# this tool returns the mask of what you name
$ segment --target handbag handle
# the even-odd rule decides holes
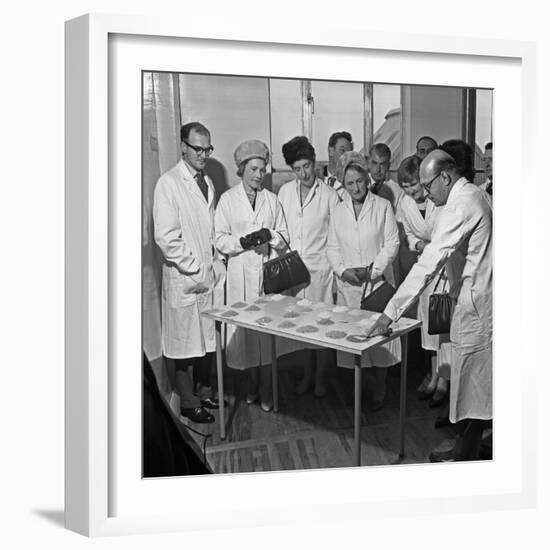
[[[288,242],[284,237],[281,232],[277,231],[274,230],[274,232],[278,233],[282,239],[285,243],[288,249],[291,250],[292,250]]]
[[[434,288],[433,293],[436,293],[437,289],[442,277],[445,270],[445,266],[443,266],[440,271],[439,276],[439,277]],[[444,280],[443,287],[443,293],[445,290],[445,286],[446,282]],[[446,280],[447,282],[447,277]]]
[[[361,299],[361,303],[365,297],[367,288],[370,281],[371,281],[371,277],[373,265],[373,263],[366,267],[367,271],[367,275],[365,283],[363,287],[363,288]]]

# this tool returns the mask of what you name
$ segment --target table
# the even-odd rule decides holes
[[[404,430],[406,406],[407,350],[408,333],[421,325],[421,321],[407,318],[402,318],[392,325],[392,333],[388,336],[381,336],[370,338],[364,341],[350,341],[348,336],[363,335],[380,314],[378,313],[322,303],[316,303],[293,297],[276,294],[261,297],[249,302],[240,302],[203,311],[202,316],[215,320],[218,391],[220,396],[220,434],[222,439],[226,438],[223,374],[222,346],[221,329],[222,323],[228,323],[271,335],[272,342],[272,375],[273,411],[278,413],[278,382],[276,348],[276,337],[282,337],[350,353],[355,356],[354,367],[354,444],[353,465],[361,466],[360,449],[361,407],[362,384],[361,358],[368,349],[384,344],[396,338],[400,338],[402,351],[400,390],[400,457],[404,456]],[[316,332],[299,332],[300,327],[316,327]],[[283,322],[291,322],[294,326],[285,328],[280,326]],[[335,338],[335,333],[345,333],[344,337]],[[298,317],[288,317],[297,313]]]

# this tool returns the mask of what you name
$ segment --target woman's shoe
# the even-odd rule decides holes
[[[249,406],[250,405],[254,403],[257,402],[259,397],[257,393],[255,394],[248,393],[246,397],[246,402]]]
[[[432,397],[429,403],[429,407],[431,408],[435,408],[441,406],[446,400],[448,396],[448,392],[445,390],[441,390],[437,388]]]
[[[262,410],[266,412],[270,412],[273,408],[273,404],[271,400],[263,402],[262,400],[261,405]]]

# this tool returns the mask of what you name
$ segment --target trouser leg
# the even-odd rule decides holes
[[[200,399],[193,393],[193,382],[192,371],[194,359],[176,359],[174,362],[176,373],[176,390],[180,398],[180,404],[181,408],[194,408],[200,406]]]
[[[194,361],[193,376],[195,385],[199,399],[205,399],[212,396],[211,374],[214,361],[215,353],[211,352],[202,357],[196,358]]]

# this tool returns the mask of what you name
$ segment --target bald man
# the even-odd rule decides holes
[[[434,462],[478,459],[482,433],[492,416],[492,208],[487,194],[467,180],[462,169],[448,153],[438,149],[427,155],[420,167],[420,181],[435,205],[443,207],[429,243],[384,311],[368,334],[372,336],[387,333],[392,322],[398,320],[445,264],[451,283],[451,295],[457,299],[452,318],[450,339],[452,346],[450,406],[449,418],[452,423],[460,422],[463,434],[451,451],[430,453],[430,460]]]

